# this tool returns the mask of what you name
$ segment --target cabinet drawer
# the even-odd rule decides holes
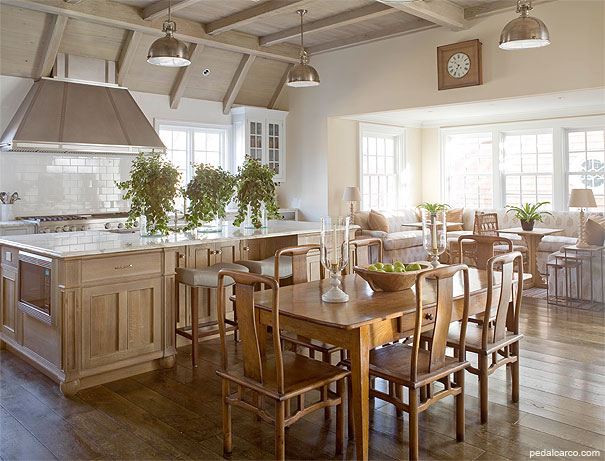
[[[82,283],[117,278],[155,274],[160,274],[162,269],[162,257],[160,252],[135,255],[129,255],[87,260],[82,261],[81,277]]]

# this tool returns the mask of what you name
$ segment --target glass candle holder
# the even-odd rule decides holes
[[[446,246],[447,233],[446,228],[446,210],[436,211],[430,211],[423,209],[422,214],[423,246],[428,255],[428,258],[434,268],[440,265],[439,256],[444,253]]]
[[[326,302],[337,303],[348,302],[349,296],[340,287],[339,273],[347,266],[349,255],[349,229],[350,217],[339,217],[335,218],[325,217],[321,217],[321,241],[320,245],[321,259],[321,263],[326,270],[330,273],[330,281],[331,289],[322,295],[322,300]]]

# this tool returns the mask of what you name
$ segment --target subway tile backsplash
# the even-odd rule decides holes
[[[128,211],[128,203],[122,199],[122,194],[113,181],[121,181],[128,179],[133,155],[75,155],[46,153],[0,152],[0,191],[11,193],[17,191],[23,200],[16,203],[15,216],[113,212]]]

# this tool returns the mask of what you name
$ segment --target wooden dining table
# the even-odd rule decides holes
[[[330,288],[329,280],[322,280],[282,287],[279,291],[280,328],[296,334],[303,338],[313,338],[348,350],[351,363],[352,396],[356,450],[357,459],[368,459],[369,419],[369,357],[371,349],[413,335],[416,307],[416,297],[414,288],[398,292],[374,292],[366,281],[356,274],[342,276],[342,288],[349,296],[348,303],[328,303],[321,301],[322,294]],[[488,282],[486,271],[470,268],[469,272],[471,301],[469,315],[484,312]],[[255,300],[257,322],[262,331],[271,325],[272,295],[270,290],[255,292]],[[423,288],[423,325],[428,328],[434,320],[436,293],[434,284]],[[451,320],[460,320],[463,314],[463,286],[460,272],[454,279],[454,306]]]

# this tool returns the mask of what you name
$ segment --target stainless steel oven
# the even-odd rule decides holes
[[[19,309],[40,320],[50,324],[51,322],[52,308],[51,282],[52,274],[52,259],[23,251],[19,251]]]

